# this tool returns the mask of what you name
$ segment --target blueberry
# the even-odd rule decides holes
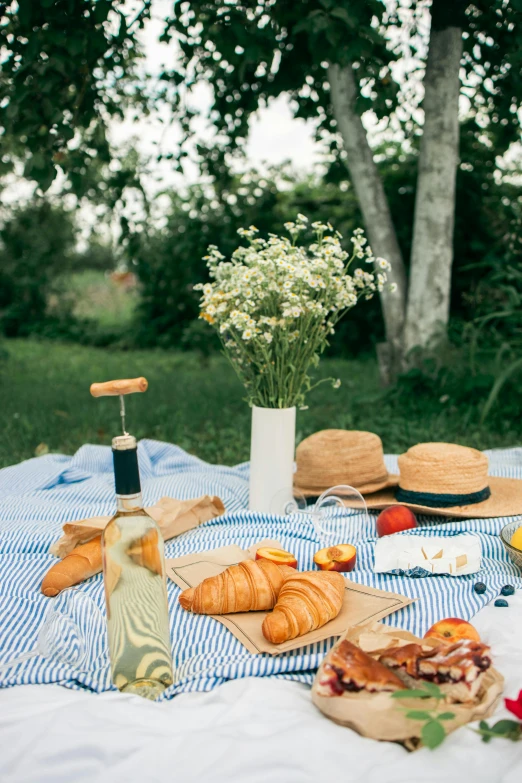
[[[486,592],[486,585],[482,582],[478,582],[474,585],[474,589],[477,594],[482,594]]]
[[[495,606],[498,607],[508,607],[509,605],[507,601],[503,599],[497,599],[494,603]]]
[[[515,588],[511,585],[504,585],[501,590],[501,594],[504,596],[510,596],[514,594],[515,590]]]

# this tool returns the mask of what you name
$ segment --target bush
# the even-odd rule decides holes
[[[218,343],[210,329],[195,327],[199,312],[199,294],[193,290],[196,283],[208,279],[206,263],[203,259],[210,244],[216,245],[228,258],[239,243],[238,228],[255,224],[264,237],[269,233],[285,233],[284,223],[302,212],[312,220],[330,221],[347,239],[360,222],[356,201],[352,190],[311,178],[300,180],[285,172],[279,172],[279,176],[264,178],[251,173],[231,179],[225,188],[192,186],[184,199],[177,194],[170,194],[170,205],[163,228],[133,235],[129,248],[142,287],[136,338],[137,344],[142,346],[181,347],[207,350]],[[379,304],[376,299],[340,324],[332,342],[331,353],[356,353],[369,347],[382,335],[383,330]]]
[[[54,324],[54,331],[61,329],[60,323],[67,330],[70,319],[66,307],[60,312],[57,280],[74,262],[75,228],[71,214],[61,207],[54,206],[43,199],[26,206],[14,209],[0,228],[0,331],[9,337],[24,336],[39,330],[45,323]]]
[[[198,297],[193,290],[194,283],[208,279],[204,257],[208,244],[215,244],[228,257],[238,244],[237,228],[254,223],[262,234],[284,232],[284,223],[301,211],[312,220],[328,221],[347,238],[362,222],[356,196],[347,178],[343,164],[338,161],[321,180],[316,177],[298,178],[285,166],[265,177],[250,172],[240,176],[216,176],[212,187],[192,186],[184,197],[172,193],[164,227],[135,234],[129,248],[142,284],[140,324],[135,336],[139,345],[202,347],[205,333],[190,325],[198,316]],[[495,179],[494,153],[486,145],[469,147],[468,138],[463,136],[463,159],[457,178],[457,187],[451,313],[458,323],[473,321],[477,314],[488,315],[503,302],[511,283],[501,284],[495,275],[505,275],[517,213],[517,188],[505,180]],[[388,143],[376,152],[404,260],[408,267],[411,246],[417,166],[415,150],[408,153],[398,144]],[[383,337],[384,331],[380,305],[376,298],[363,308],[356,308],[338,326],[329,349],[329,355],[355,355],[370,350]]]

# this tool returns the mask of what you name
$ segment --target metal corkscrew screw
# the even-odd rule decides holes
[[[124,396],[128,394],[140,392],[141,393],[146,391],[148,387],[148,381],[144,376],[132,379],[125,379],[115,380],[99,383],[93,383],[90,387],[90,392],[93,397],[112,396],[119,396],[120,404],[120,413],[123,435],[128,435],[126,428],[126,417]]]

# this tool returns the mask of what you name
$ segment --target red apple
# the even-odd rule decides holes
[[[323,548],[314,555],[314,561],[321,570],[344,572],[352,571],[356,563],[356,548],[349,544],[340,544],[335,546]]]
[[[376,523],[377,535],[381,537],[417,527],[417,521],[415,516],[409,508],[401,505],[391,506],[382,511],[378,517]]]
[[[269,560],[278,565],[285,565],[296,569],[298,564],[294,555],[284,550],[270,547],[261,547],[256,551],[255,560],[264,559]]]
[[[446,618],[434,624],[426,633],[424,638],[431,638],[445,643],[452,644],[463,639],[468,639],[479,642],[481,641],[478,633],[474,626],[462,619],[453,617],[451,618]]]

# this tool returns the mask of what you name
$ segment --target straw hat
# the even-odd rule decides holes
[[[397,489],[380,491],[365,499],[369,508],[381,509],[394,505],[403,505],[424,514],[462,518],[481,518],[511,516],[522,514],[522,480],[496,477],[488,475],[488,459],[486,455],[474,449],[454,444],[442,443],[423,443],[412,447],[398,458],[400,475]]]
[[[318,497],[327,489],[337,485],[350,485],[362,493],[372,493],[384,488],[397,485],[397,477],[389,475],[384,463],[382,442],[378,435],[369,432],[331,429],[317,432],[303,440],[296,449],[297,470],[294,476],[294,488],[306,497]]]

